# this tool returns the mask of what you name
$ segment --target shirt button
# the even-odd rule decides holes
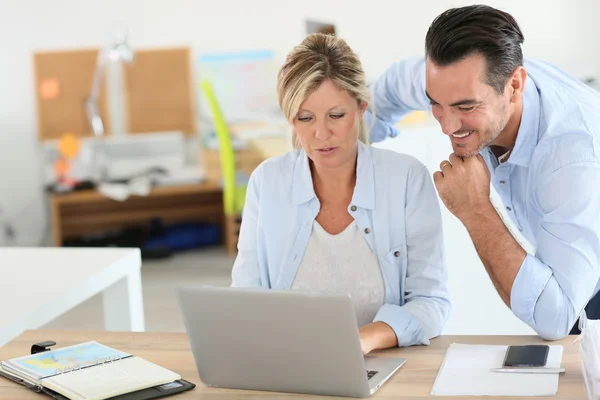
[[[368,228],[365,228],[364,232],[367,234],[368,234],[372,231]]]
[[[504,180],[499,181],[500,184],[504,184],[507,182]]]
[[[357,209],[358,208],[354,205],[351,206],[351,211],[356,211]]]
[[[399,257],[400,256],[400,252],[399,251],[395,251],[394,254],[395,257]]]
[[[512,211],[512,208],[511,207],[507,207],[506,208],[508,211]]]

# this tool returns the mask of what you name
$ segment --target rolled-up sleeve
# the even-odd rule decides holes
[[[433,184],[427,169],[423,166],[409,178],[407,185],[406,221],[407,243],[407,273],[404,287],[405,305],[386,304],[381,307],[374,320],[387,323],[396,333],[399,347],[420,344],[428,345],[430,339],[439,335],[450,314],[451,306],[447,285],[448,274],[444,251],[443,233],[439,203]]]
[[[600,163],[582,162],[569,165],[550,172],[541,181],[535,192],[535,200],[543,217],[535,233],[537,245],[535,255],[527,255],[518,272],[511,291],[511,308],[514,314],[531,327],[544,339],[555,340],[567,336],[574,325],[580,313],[592,296],[600,278],[600,196],[598,192],[600,181]]]
[[[370,130],[370,140],[377,143],[388,137],[395,137],[399,133],[393,126],[409,113],[416,110],[430,110],[429,101],[425,93],[425,61],[423,57],[414,57],[393,64],[385,70],[383,74],[370,87],[371,101],[371,107],[375,110],[375,119],[370,111],[365,112],[365,120]]]

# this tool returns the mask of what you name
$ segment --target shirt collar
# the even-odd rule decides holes
[[[538,141],[538,136],[540,116],[540,96],[537,87],[531,77],[527,76],[523,98],[523,110],[520,124],[515,145],[506,163],[527,167],[529,164]]]
[[[356,182],[352,200],[352,204],[367,209],[373,209],[375,201],[374,184],[374,170],[370,147],[358,140],[358,153],[357,157]],[[300,154],[295,163],[293,176],[292,189],[292,202],[295,206],[309,201],[316,197],[311,174],[308,157],[302,148]]]

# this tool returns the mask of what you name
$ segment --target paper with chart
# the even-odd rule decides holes
[[[93,341],[66,347],[9,360],[2,363],[2,365],[25,374],[29,377],[36,379],[43,379],[69,369],[76,368],[82,368],[101,363],[131,356],[130,354],[119,351]]]
[[[276,85],[278,66],[275,61],[274,54],[271,50],[250,51],[215,53],[200,55],[198,62],[198,74],[200,80],[208,79],[213,86],[217,100],[228,124],[251,121],[267,121],[281,119],[281,114],[277,99]],[[200,114],[206,116],[211,115],[201,105],[206,102],[200,101]]]
[[[468,345],[455,343],[450,346],[440,369],[431,391],[431,395],[452,396],[555,396],[558,390],[559,374],[523,374],[490,372],[491,368],[501,368],[508,346],[488,345]],[[562,359],[563,347],[559,345],[551,345],[548,356],[546,366],[550,368],[560,368]]]

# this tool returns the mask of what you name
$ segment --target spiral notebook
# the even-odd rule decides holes
[[[96,400],[109,399],[155,387],[165,387],[164,391],[159,395],[138,396],[138,398],[154,398],[168,395],[167,390],[171,387],[180,387],[190,383],[181,380],[181,376],[174,372],[136,356],[116,350],[94,341],[84,343],[0,362],[0,372],[5,376],[35,390],[59,394],[70,400]]]

